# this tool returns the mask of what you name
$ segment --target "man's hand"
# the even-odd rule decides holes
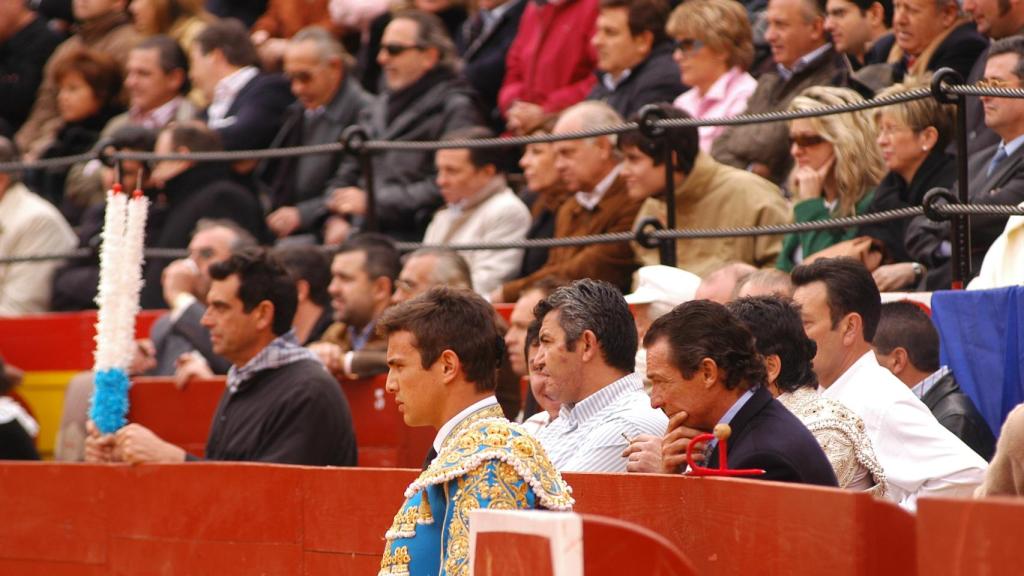
[[[508,119],[507,126],[509,130],[517,134],[522,135],[528,134],[542,125],[547,115],[541,106],[533,103],[521,101],[516,101],[509,109],[507,115]]]
[[[206,379],[214,377],[214,373],[203,356],[196,351],[192,351],[181,354],[176,360],[176,367],[174,377],[176,387],[180,390],[185,388],[189,381],[193,379]]]
[[[111,434],[101,435],[93,421],[89,420],[86,424],[85,453],[85,461],[91,463],[101,463],[116,462],[115,451],[115,435]]]
[[[328,209],[337,214],[342,215],[355,215],[362,216],[366,214],[367,208],[367,193],[361,189],[356,187],[347,187],[334,190],[328,203]]]
[[[340,245],[347,239],[351,232],[352,226],[346,219],[337,216],[333,216],[328,218],[324,225],[323,231],[324,235],[324,244],[328,246],[336,245]]]
[[[880,292],[886,292],[895,291],[909,286],[913,284],[916,277],[914,270],[914,264],[910,262],[903,262],[880,266],[872,274],[873,278]]]
[[[189,258],[172,261],[163,271],[161,281],[164,299],[167,304],[173,306],[176,299],[180,294],[186,293],[194,295],[200,282],[200,271],[195,262]]]
[[[176,463],[185,461],[185,451],[180,448],[161,439],[148,429],[138,424],[133,423],[121,428],[114,436],[115,441],[114,452],[120,461],[131,463]]]
[[[339,345],[328,342],[317,342],[308,346],[308,349],[317,355],[328,371],[335,376],[344,375],[343,363],[344,353]]]
[[[275,235],[279,238],[287,237],[297,230],[301,224],[300,212],[296,207],[286,206],[277,209],[269,214],[266,219],[267,225]]]
[[[140,339],[135,341],[136,345],[135,350],[128,370],[130,375],[141,375],[157,366],[156,351],[155,346],[150,339]]]
[[[662,455],[662,437],[650,435],[640,435],[633,439],[622,453],[623,457],[627,458],[627,472],[636,473],[673,473],[663,468]]]
[[[668,473],[681,473],[687,465],[686,456],[686,450],[692,438],[706,432],[685,425],[689,413],[682,411],[672,416],[669,421],[667,433],[662,442],[662,467]],[[705,442],[699,442],[694,448],[693,459],[698,462],[703,462],[704,457],[703,452]]]

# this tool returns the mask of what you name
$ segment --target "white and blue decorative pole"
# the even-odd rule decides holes
[[[135,321],[139,308],[139,297],[142,284],[142,270],[144,237],[149,201],[139,188],[130,196],[123,192],[119,183],[115,183],[107,195],[106,210],[100,254],[100,276],[96,302],[99,308],[94,359],[94,388],[89,415],[101,434],[112,434],[125,425],[128,408],[129,368],[134,352]]]

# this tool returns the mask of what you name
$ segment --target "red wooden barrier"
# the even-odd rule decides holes
[[[6,520],[0,524],[0,574],[34,575],[109,574],[285,574],[374,574],[386,531],[401,501],[404,488],[418,473],[414,470],[315,468],[247,464],[203,463],[152,466],[108,466],[37,463],[0,464],[0,506]],[[577,512],[594,513],[639,524],[665,537],[692,561],[698,574],[753,574],[854,576],[931,574],[917,569],[913,517],[892,505],[859,493],[745,480],[591,474],[566,474],[578,500]],[[989,562],[997,574],[1016,574],[1015,566]]]
[[[1024,549],[1021,545],[1021,529],[1024,524],[1024,503],[1019,499],[1001,498],[974,500],[928,499],[918,501],[917,551],[921,575],[999,576],[1024,573]]]
[[[429,428],[410,428],[406,426],[392,396],[385,391],[385,376],[362,380],[344,381],[341,385],[350,405],[359,451],[359,466],[420,468],[436,432]],[[214,412],[225,387],[225,378],[192,381],[183,390],[178,390],[171,378],[137,378],[130,392],[130,407],[129,420],[146,426],[163,438],[197,455],[203,454]]]

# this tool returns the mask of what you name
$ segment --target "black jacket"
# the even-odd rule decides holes
[[[604,73],[598,72],[598,79],[587,98],[589,100],[602,100],[612,107],[624,118],[628,118],[645,105],[653,103],[671,103],[687,88],[681,83],[679,68],[672,59],[673,45],[666,41],[654,46],[648,58],[632,69],[629,75],[612,91],[607,88],[601,79]]]
[[[151,225],[147,227],[147,246],[162,248],[186,248],[198,221],[203,218],[232,220],[258,238],[266,237],[262,211],[254,193],[238,182],[227,167],[220,163],[199,163],[167,182],[163,192],[167,200],[166,206],[160,206],[151,211]],[[171,259],[151,258],[146,265],[146,281],[142,293],[142,308],[167,308],[162,295],[161,278],[162,270],[170,263]]]
[[[420,93],[415,85],[409,88],[418,94],[399,109],[392,121],[388,120],[389,100],[396,96],[386,92],[360,114],[360,122],[373,140],[416,141],[438,140],[451,131],[471,126],[483,125],[474,91],[466,82],[447,70],[436,69],[426,74],[432,75],[430,86]],[[435,181],[436,174],[433,151],[405,151],[389,150],[374,153],[372,158],[374,195],[378,230],[400,240],[419,241],[437,208],[441,206],[442,200]],[[336,188],[356,186],[366,191],[366,184],[358,157],[346,154],[337,173],[327,186],[328,192]]]
[[[1024,201],[1024,147],[1020,148],[999,164],[992,174],[988,175],[989,164],[998,150],[997,146],[980,151],[969,159],[969,172],[970,178],[968,193],[970,202],[982,204],[1018,204]],[[912,259],[925,265],[929,269],[924,288],[931,291],[950,288],[952,274],[950,258],[946,253],[942,243],[951,241],[949,222],[933,222],[923,215],[912,218],[908,226],[905,238],[908,253]],[[1008,216],[971,216],[971,241],[972,275],[977,272],[988,249],[1005,227]]]
[[[462,73],[478,94],[483,110],[489,114],[488,121],[494,131],[499,133],[505,130],[504,121],[498,109],[497,99],[505,74],[506,55],[518,31],[520,20],[529,0],[509,0],[507,10],[501,15],[500,19],[487,30],[483,30],[481,16],[477,14],[463,23],[459,51],[464,63]]]
[[[991,460],[994,454],[996,440],[989,426],[972,401],[959,387],[951,371],[934,384],[921,399],[941,424],[987,461]]]
[[[282,125],[285,110],[294,100],[287,80],[281,75],[260,73],[251,80],[239,91],[228,110],[223,123],[211,126],[220,134],[224,150],[246,150],[267,148]],[[205,111],[202,118],[206,119]]]
[[[819,485],[836,487],[837,482],[832,466],[815,438],[799,419],[790,412],[763,387],[758,387],[749,400],[733,418],[730,424],[732,432],[728,442],[728,465],[730,469],[743,469],[758,468],[766,470],[766,474],[752,478],[758,479]],[[709,467],[718,468],[720,447],[716,447],[711,456]]]
[[[27,118],[36,97],[37,91],[43,80],[43,73],[46,62],[61,40],[58,35],[51,31],[43,18],[37,18],[0,45],[0,92],[3,96],[3,103],[0,107],[0,135],[11,137],[21,126]]]
[[[883,179],[875,190],[875,195],[866,213],[870,214],[890,210],[921,205],[925,194],[935,187],[951,188],[956,178],[956,158],[935,147],[918,169],[909,185],[899,174],[890,171]],[[893,221],[861,226],[857,234],[869,236],[883,242],[888,262],[906,262],[912,260],[905,247],[904,239],[909,220],[902,219]]]

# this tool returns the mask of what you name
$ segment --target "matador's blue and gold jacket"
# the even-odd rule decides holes
[[[460,576],[468,574],[469,530],[468,525],[469,511],[480,508],[572,510],[571,487],[566,485],[537,440],[502,416],[500,407],[493,405],[475,412],[458,424],[446,438],[436,458],[405,491],[406,499],[385,535],[387,542],[378,575],[445,576]]]

